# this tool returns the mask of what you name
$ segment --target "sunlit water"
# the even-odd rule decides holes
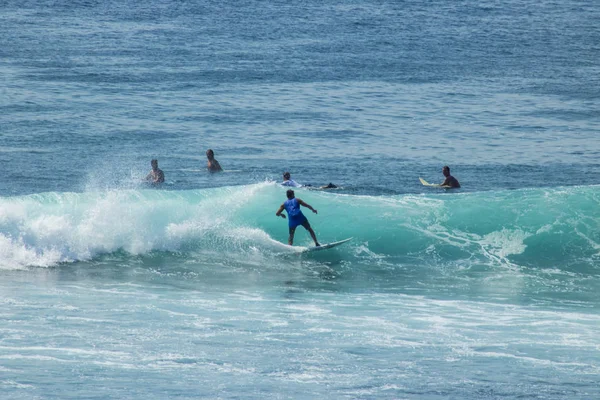
[[[24,2],[6,1],[0,4],[0,157],[3,168],[0,195],[0,385],[3,399],[391,398],[454,399],[509,398],[588,399],[600,396],[600,270],[599,113],[600,7],[592,2],[351,1],[259,2],[150,1]],[[277,183],[286,170],[299,182],[318,186],[332,182],[341,188],[329,191],[298,189],[295,194],[319,210],[307,215],[322,243],[353,237],[351,242],[326,252],[300,253],[312,241],[302,228],[297,229],[296,249],[286,246],[287,224],[273,215],[286,196]],[[421,186],[418,177],[441,183],[441,167],[448,164],[463,187],[454,193]],[[141,184],[156,157],[168,180],[159,188]],[[212,147],[225,173],[212,175],[205,171],[205,150]]]

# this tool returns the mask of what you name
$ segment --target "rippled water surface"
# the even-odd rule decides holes
[[[586,399],[599,397],[599,227],[600,36],[597,3],[579,1],[307,1],[296,3],[273,1],[8,1],[0,3],[0,213],[0,387],[6,399],[328,398],[493,399],[501,398]],[[286,193],[277,183],[285,170],[298,182],[316,187],[332,182],[340,188],[328,191],[297,189],[295,194],[319,210],[307,215],[322,243],[352,237],[349,243],[325,252],[301,253],[312,241],[299,227],[294,248],[286,247],[288,225],[274,215]],[[440,183],[442,165],[448,165],[463,187],[454,192],[421,186],[418,177]],[[157,158],[167,181],[158,188],[143,184],[152,158]],[[207,174],[205,151],[212,147],[225,173]]]

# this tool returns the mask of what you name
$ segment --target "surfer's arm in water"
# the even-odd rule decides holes
[[[282,204],[279,208],[277,212],[276,211],[276,216],[278,217],[280,216],[285,219],[286,217],[286,215],[282,213],[284,209],[284,204]]]
[[[298,202],[300,205],[310,209],[313,213],[317,214],[317,210],[315,209],[310,205],[302,200],[298,198],[297,197]]]

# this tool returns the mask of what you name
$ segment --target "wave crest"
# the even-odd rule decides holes
[[[375,256],[377,264],[383,258],[393,258],[399,263],[417,259],[424,263],[473,263],[490,266],[550,266],[568,268],[597,259],[600,252],[600,237],[598,187],[583,187],[492,192],[374,197],[301,190],[295,194],[319,209],[319,215],[307,214],[321,241],[326,242],[354,237],[354,244],[339,249],[347,258]],[[33,266],[48,267],[64,262],[90,260],[100,255],[121,251],[131,255],[142,255],[154,252],[217,252],[223,257],[242,257],[249,253],[274,254],[291,250],[286,246],[287,224],[273,214],[285,197],[285,190],[274,183],[262,183],[253,185],[189,191],[129,190],[77,193],[48,193],[0,199],[0,266],[6,270]],[[295,243],[301,245],[310,243],[309,237],[300,230]]]

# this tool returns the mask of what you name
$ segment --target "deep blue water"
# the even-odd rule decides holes
[[[588,399],[600,396],[600,196],[598,176],[600,172],[600,3],[580,1],[222,1],[4,1],[0,3],[0,229],[0,386],[5,399],[389,398],[426,399]],[[287,224],[273,215],[286,196],[278,183],[285,170],[298,182],[318,186],[332,182],[341,187],[331,191],[299,189],[295,193],[320,211],[307,216],[322,243],[352,237],[351,243],[321,253],[298,253],[311,239],[299,227],[294,250],[287,247]],[[442,165],[449,165],[463,187],[456,192],[424,187],[417,178],[440,183]],[[141,183],[155,157],[167,181],[158,188]],[[207,174],[205,152],[212,147],[225,173]]]

